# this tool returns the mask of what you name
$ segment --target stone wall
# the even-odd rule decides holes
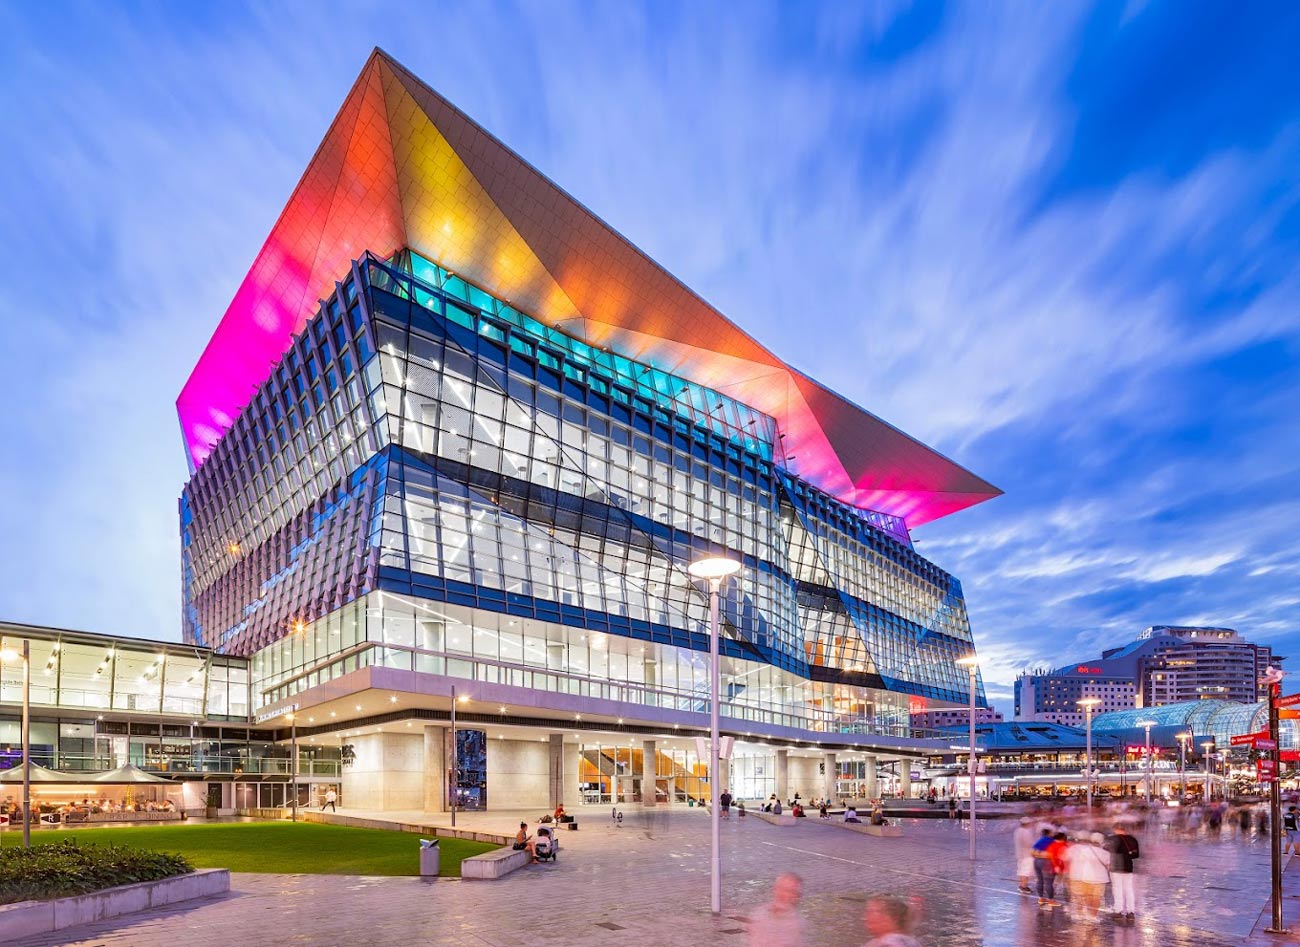
[[[487,746],[487,768],[488,806],[490,810],[536,808],[540,814],[551,809],[549,776],[550,756],[549,740],[509,740],[491,739]],[[573,762],[575,798],[576,794],[576,755]]]
[[[342,786],[342,801],[348,808],[383,810],[422,810],[425,803],[425,741],[423,732],[415,730],[409,733],[384,732],[360,735],[349,739],[354,751],[354,762],[343,767]]]

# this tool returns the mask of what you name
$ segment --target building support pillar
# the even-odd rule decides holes
[[[564,802],[564,755],[563,734],[554,733],[549,735],[548,760],[548,792],[550,809],[554,809]]]
[[[822,795],[823,799],[834,801],[837,797],[837,757],[835,752],[825,752],[824,757],[823,790]]]
[[[642,741],[642,748],[643,752],[641,782],[641,799],[643,807],[654,807],[657,802],[657,762],[656,741],[648,739]]]
[[[905,799],[909,799],[912,797],[911,774],[912,759],[908,757],[902,757],[899,761],[899,774],[900,780],[899,784],[900,796]]]
[[[423,747],[424,767],[423,790],[423,808],[425,812],[442,812],[447,810],[447,790],[448,786],[446,762],[446,735],[448,731],[442,726],[424,726],[423,731]]]
[[[878,786],[878,776],[877,772],[878,762],[878,757],[872,754],[865,755],[865,791],[868,801],[879,797]]]
[[[775,792],[778,799],[783,802],[789,798],[788,765],[789,750],[784,748],[777,748],[776,753]]]

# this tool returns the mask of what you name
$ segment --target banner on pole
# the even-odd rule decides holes
[[[1279,697],[1276,701],[1276,706],[1280,708],[1286,708],[1300,706],[1300,693],[1283,697]]]
[[[1260,739],[1267,739],[1270,735],[1269,731],[1258,731],[1249,734],[1235,735],[1230,738],[1230,742],[1232,746],[1236,746],[1249,745]]]

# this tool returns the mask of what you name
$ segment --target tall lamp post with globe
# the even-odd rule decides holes
[[[969,757],[968,764],[969,786],[969,859],[973,862],[976,858],[976,774],[977,770],[976,755],[976,697],[978,666],[978,659],[974,654],[956,659],[955,663],[968,669],[969,675]]]
[[[1145,728],[1145,751],[1146,755],[1145,776],[1145,802],[1149,805],[1151,801],[1152,789],[1151,785],[1152,777],[1152,757],[1151,728],[1157,724],[1152,720],[1138,721],[1138,725]]]
[[[1093,712],[1096,707],[1102,704],[1102,699],[1095,697],[1084,697],[1077,701],[1078,705],[1084,708],[1086,728],[1085,761],[1085,768],[1084,772],[1086,787],[1087,808],[1089,813],[1092,813],[1093,796],[1092,730],[1092,722]]]
[[[1180,805],[1186,800],[1186,756],[1187,744],[1193,737],[1192,732],[1182,732],[1175,735],[1179,742],[1180,756],[1179,766],[1180,770]]]
[[[719,633],[719,602],[722,583],[742,567],[738,561],[725,557],[708,557],[691,562],[687,571],[692,578],[708,582],[709,591],[710,657],[710,770],[711,870],[710,874],[711,910],[714,915],[721,913],[720,817],[719,807],[720,763],[719,707],[720,693]]]

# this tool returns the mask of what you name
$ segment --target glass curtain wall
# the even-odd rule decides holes
[[[385,593],[373,593],[251,656],[251,671],[259,708],[363,667],[381,666],[697,713],[708,712],[707,655],[694,650],[460,606]],[[878,689],[811,681],[763,662],[724,658],[722,664],[724,717],[823,732],[905,736],[910,734],[907,696]]]

